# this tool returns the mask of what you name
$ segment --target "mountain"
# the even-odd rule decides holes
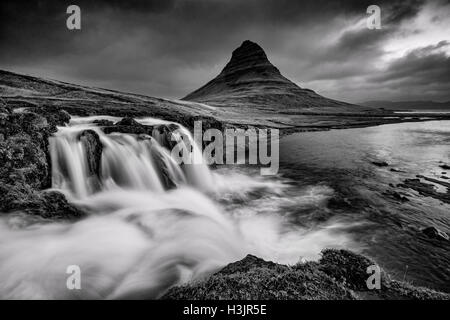
[[[228,107],[235,107],[244,106],[256,108],[268,108],[278,110],[290,110],[288,109],[316,112],[358,112],[370,109],[326,98],[309,89],[300,87],[282,75],[278,70],[268,59],[263,49],[256,43],[246,40],[233,52],[230,60],[218,76],[200,88],[187,95],[183,100],[205,103],[213,106]]]
[[[384,108],[388,110],[430,110],[443,111],[445,110],[450,111],[450,101],[443,102],[427,101],[395,101],[397,102],[391,101],[368,101],[360,104],[369,107],[380,108]]]

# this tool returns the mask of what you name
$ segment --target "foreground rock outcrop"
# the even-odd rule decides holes
[[[59,110],[51,111],[37,107],[33,112],[11,112],[10,108],[2,106],[0,111],[0,213],[19,211],[40,216],[46,218],[74,218],[83,216],[83,212],[68,203],[63,194],[55,191],[49,192],[43,191],[51,186],[51,166],[48,137],[57,130],[55,126],[67,123],[71,118],[65,111]]]
[[[366,281],[370,275],[366,272],[369,266],[376,265],[373,261],[363,256],[344,250],[325,249],[322,253],[322,258],[317,262],[300,263],[293,266],[282,265],[271,262],[249,255],[242,260],[228,265],[205,280],[170,289],[161,299],[169,299],[195,300],[210,299],[267,299],[334,300],[374,299],[450,299],[450,295],[425,288],[417,287],[390,279],[383,271],[381,275],[381,288],[369,290]]]

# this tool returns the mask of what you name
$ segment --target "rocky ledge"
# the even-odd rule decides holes
[[[228,265],[205,280],[170,289],[161,299],[197,300],[234,299],[238,300],[257,299],[265,299],[325,300],[385,299],[418,299],[422,300],[435,299],[450,299],[450,294],[438,292],[427,288],[415,287],[407,283],[392,280],[385,272],[381,272],[380,289],[368,289],[366,282],[370,274],[367,273],[367,268],[375,264],[372,260],[360,255],[344,250],[325,249],[322,253],[321,259],[317,262],[307,262],[289,266],[267,261],[254,256],[249,255],[242,260]]]
[[[55,191],[44,191],[51,186],[51,164],[48,143],[49,136],[57,130],[55,126],[66,124],[70,119],[68,113],[62,110],[56,110],[48,113],[45,108],[36,108],[31,112],[13,112],[4,102],[0,101],[0,213],[21,212],[34,215],[38,215],[44,218],[78,218],[84,216],[83,212],[68,202],[63,194]]]

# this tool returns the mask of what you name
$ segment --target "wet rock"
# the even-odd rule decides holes
[[[142,126],[142,124],[141,124],[134,119],[130,117],[126,117],[124,118],[115,124],[115,125],[120,126]]]
[[[387,191],[383,193],[385,195],[395,200],[402,202],[402,203],[405,202],[409,201],[409,199],[398,192],[396,191],[387,190]]]
[[[407,179],[402,183],[397,185],[402,188],[408,188],[412,189],[416,191],[423,196],[431,197],[446,203],[450,203],[450,192],[445,193],[437,192],[436,187],[432,184],[421,182],[420,179]],[[449,184],[435,179],[423,177],[430,181],[437,183],[438,181],[440,185],[445,185]],[[423,176],[418,176],[421,177]]]
[[[416,177],[424,179],[424,180],[438,184],[448,188],[450,188],[450,183],[444,182],[437,179],[432,178],[421,175],[416,175]]]
[[[157,140],[160,145],[168,149],[168,150],[172,150],[177,143],[175,140],[172,140],[172,133],[178,129],[179,129],[177,125],[173,124],[164,124],[156,126],[155,126],[152,131],[152,136],[156,140]]]
[[[383,161],[372,161],[372,165],[373,164],[379,167],[385,167],[390,165],[387,162]]]
[[[147,134],[151,135],[152,129],[154,129],[150,126],[142,125],[132,118],[128,117],[126,117],[112,126],[107,126],[103,128],[103,131],[107,134],[115,132],[133,134]]]
[[[434,227],[428,227],[422,230],[422,232],[430,238],[440,240],[450,241],[448,240],[450,239],[448,234]]]
[[[93,123],[98,125],[99,126],[113,126],[114,124],[114,122],[109,120],[104,119],[101,119],[93,121]]]
[[[86,151],[88,167],[88,174],[91,176],[99,176],[100,172],[101,160],[103,148],[99,135],[93,130],[85,130],[80,134],[79,139],[83,144]]]
[[[68,202],[62,193],[55,191],[38,191],[23,184],[15,184],[15,185],[8,187],[6,191],[4,187],[0,186],[0,190],[2,193],[0,207],[0,211],[5,213],[14,212],[24,212],[31,215],[37,215],[44,218],[61,219],[65,219],[80,218],[86,215],[85,213]]]

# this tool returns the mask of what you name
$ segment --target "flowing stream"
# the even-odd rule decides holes
[[[290,181],[280,176],[268,178],[258,177],[259,168],[237,167],[226,167],[211,171],[205,164],[179,165],[171,156],[167,137],[154,130],[152,136],[117,133],[104,134],[94,121],[102,119],[118,121],[118,117],[96,117],[74,118],[68,126],[60,128],[50,140],[52,167],[52,188],[64,193],[70,201],[87,211],[89,216],[77,222],[57,222],[24,215],[20,212],[0,217],[0,298],[73,299],[159,298],[172,286],[204,278],[231,262],[239,260],[249,254],[282,263],[295,264],[301,259],[317,259],[321,250],[326,247],[356,247],[345,232],[347,224],[338,220],[302,225],[293,222],[288,208],[323,210],[334,191],[325,185],[314,185],[293,189]],[[99,174],[90,173],[88,152],[79,138],[84,130],[95,130],[103,147]],[[67,266],[78,265],[81,271],[81,290],[68,290],[67,285]],[[146,125],[168,124],[162,120],[146,118],[137,120]],[[194,152],[202,152],[194,143]],[[178,125],[179,129],[188,134],[188,130]]]

